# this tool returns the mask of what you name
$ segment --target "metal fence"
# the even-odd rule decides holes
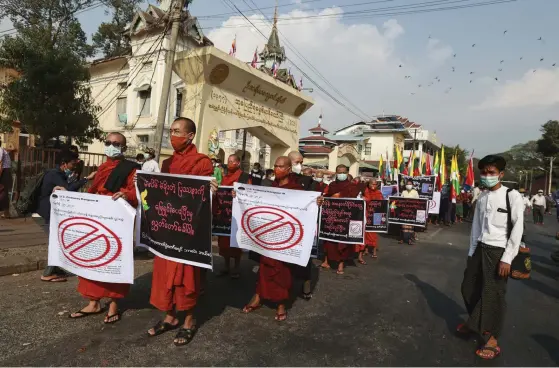
[[[46,170],[57,167],[59,155],[61,151],[60,149],[29,147],[23,147],[19,153],[18,160],[12,164],[12,168],[15,168],[14,182],[12,200],[17,201],[20,192],[31,178]],[[83,152],[79,152],[79,157],[83,164],[82,178],[97,170],[102,163],[106,161],[106,156],[102,154]]]

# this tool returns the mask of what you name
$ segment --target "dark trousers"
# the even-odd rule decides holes
[[[544,219],[544,208],[543,206],[535,205],[533,207],[533,215],[534,223],[536,224],[543,223]]]
[[[490,335],[484,335],[485,339],[493,335],[496,339],[500,336],[505,315],[506,309],[506,289],[507,279],[501,278],[498,274],[498,269],[501,258],[504,252],[504,248],[494,247],[479,243],[472,257],[468,258],[467,266],[465,271],[461,289],[465,305],[469,315],[466,325],[469,329],[482,335],[487,331]]]
[[[47,277],[55,275],[61,276],[65,276],[66,272],[61,268],[56,266],[47,266],[44,271],[43,274],[44,277]],[[49,223],[45,222],[44,218],[38,217],[33,217],[33,219],[37,224],[37,225],[41,227],[43,231],[47,234],[47,238],[48,238],[49,232]]]

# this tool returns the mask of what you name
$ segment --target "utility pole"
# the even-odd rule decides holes
[[[177,0],[172,2],[172,9],[169,9],[169,16],[172,23],[170,44],[166,55],[164,76],[162,86],[161,97],[159,103],[155,135],[154,136],[154,149],[156,156],[156,160],[159,160],[161,151],[162,141],[165,124],[170,87],[171,85],[172,71],[181,20],[182,10],[186,0]]]
[[[549,176],[549,180],[548,191],[544,193],[546,194],[550,192],[551,192],[552,180],[553,165],[554,157],[550,157],[550,163]]]

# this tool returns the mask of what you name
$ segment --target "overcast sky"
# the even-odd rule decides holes
[[[352,0],[279,0],[279,20],[280,40],[290,60],[285,64],[299,80],[301,69],[348,108],[342,107],[317,89],[309,79],[303,78],[304,87],[312,87],[315,106],[302,117],[301,134],[316,124],[319,114],[323,112],[323,125],[331,131],[365,118],[384,113],[402,115],[436,132],[439,140],[448,145],[459,144],[469,150],[475,149],[476,156],[505,150],[514,144],[537,138],[540,134],[539,127],[549,119],[559,119],[559,49],[556,28],[559,0],[522,0],[485,6],[419,13],[433,8],[456,7],[499,0]],[[242,16],[234,15],[228,0],[194,0],[190,10],[194,16],[198,16],[205,33],[218,47],[228,52],[233,38],[237,36],[237,58],[250,62],[256,46],[261,50],[270,32],[270,25],[256,8],[256,3],[269,20],[273,15],[274,0],[231,0],[266,37],[251,27]],[[89,35],[108,17],[101,7],[79,15],[84,28]],[[302,57],[315,68],[337,91],[330,86],[308,66]],[[406,11],[415,14],[393,14]]]

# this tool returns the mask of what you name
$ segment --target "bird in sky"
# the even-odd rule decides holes
[[[553,67],[557,66],[556,65],[556,63],[552,64]]]
[[[403,66],[400,64],[399,67],[400,68]]]
[[[471,75],[475,73],[473,72],[468,73]]]
[[[539,37],[538,40],[541,41],[542,41],[542,37]]]
[[[410,95],[415,95],[415,93],[411,92]]]
[[[476,44],[475,43],[471,46],[474,47],[475,47]]]
[[[454,59],[455,58],[457,54],[455,54],[457,53],[453,54]]]
[[[430,36],[429,34],[428,39],[431,39],[431,35]]]
[[[541,57],[540,62],[544,60],[544,58],[542,58]]]
[[[452,72],[455,72],[455,67],[452,67]]]
[[[502,33],[505,34],[509,31],[507,30],[506,30]]]
[[[417,86],[420,88],[423,86],[420,84]]]
[[[437,76],[433,79],[439,79],[439,77]]]
[[[501,64],[504,63],[504,60],[501,60],[500,62]]]
[[[534,74],[536,71],[536,69],[534,69],[533,72]]]
[[[522,58],[524,57],[520,57],[520,60],[524,59]]]
[[[497,70],[499,71],[500,72],[504,69],[501,68]]]
[[[497,77],[493,78],[497,81],[498,81],[498,78]]]

